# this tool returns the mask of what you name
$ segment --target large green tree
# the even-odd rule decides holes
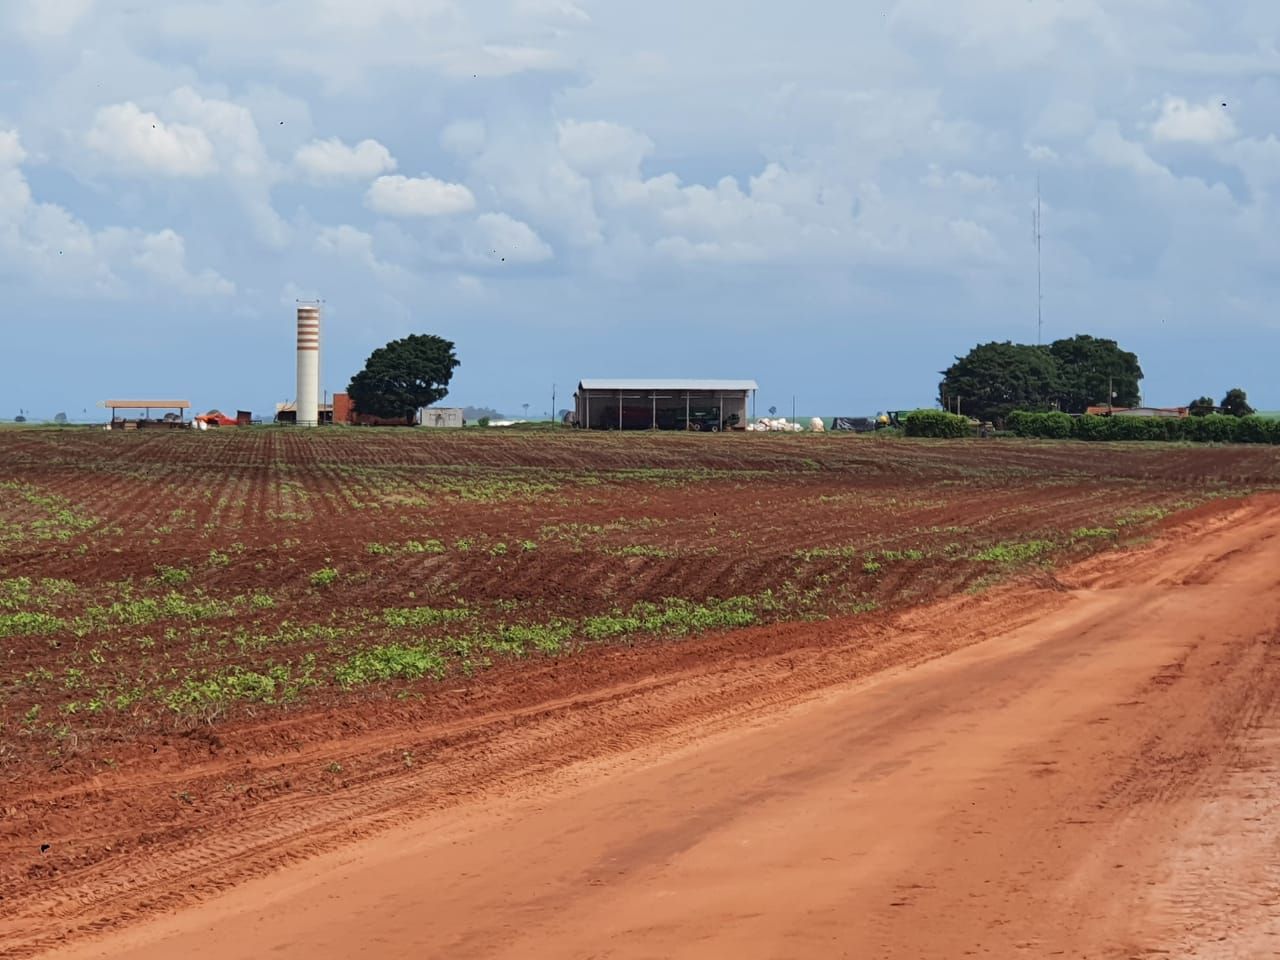
[[[1233,388],[1226,393],[1220,406],[1223,413],[1231,416],[1242,417],[1253,415],[1254,409],[1248,404],[1246,392],[1240,388]]]
[[[1217,406],[1211,397],[1201,396],[1189,404],[1189,415],[1194,416],[1206,416],[1212,414],[1217,411]]]
[[[1054,400],[1062,390],[1057,363],[1047,348],[1016,344],[1007,341],[979,344],[944,371],[938,398],[945,409],[964,414],[982,420],[1002,421],[1013,410],[1042,411],[1052,409]]]
[[[453,372],[460,364],[454,352],[454,343],[438,336],[415,334],[392,342],[373,351],[362,370],[353,377],[347,390],[358,412],[389,419],[402,417],[412,423],[419,408],[433,404],[445,397]]]
[[[1089,406],[1111,403],[1119,407],[1137,406],[1140,401],[1139,381],[1144,377],[1135,354],[1121,349],[1115,340],[1097,338],[1087,335],[1079,335],[1055,341],[1047,348],[1057,363],[1061,385],[1059,408],[1067,413],[1084,413]],[[1114,395],[1109,401],[1108,394],[1109,385]]]

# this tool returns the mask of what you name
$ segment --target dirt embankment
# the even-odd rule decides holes
[[[332,714],[323,737],[298,736],[297,717],[255,727],[251,746],[234,727],[209,736],[207,758],[48,792],[50,850],[28,852],[28,884],[7,890],[0,940],[14,957],[49,949],[66,956],[345,956],[367,949],[389,956],[817,956],[952,957],[975,951],[1001,956],[1261,955],[1277,887],[1266,853],[1278,840],[1262,795],[1276,762],[1279,600],[1274,581],[1280,504],[1258,497],[1229,511],[1207,509],[1164,539],[1119,557],[1101,557],[1052,576],[879,618],[781,625],[495,669],[483,687],[461,687],[430,703],[403,703],[373,718],[355,707]],[[84,833],[120,840],[120,856],[79,867],[60,851]],[[156,826],[146,840],[110,819],[124,798]],[[274,784],[277,794],[252,804],[237,798],[237,783]],[[155,921],[76,948],[75,941],[150,915]],[[1242,953],[1212,952],[1222,942],[1249,945]],[[226,797],[213,807],[186,802],[218,793]]]

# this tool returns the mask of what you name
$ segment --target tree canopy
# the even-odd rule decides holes
[[[1068,413],[1084,413],[1089,406],[1111,403],[1120,407],[1136,407],[1140,401],[1139,381],[1144,377],[1135,354],[1121,349],[1115,340],[1097,338],[1087,335],[1079,335],[1055,341],[1048,348],[1058,364],[1062,383],[1062,391],[1059,396],[1059,409]],[[1109,384],[1114,396],[1108,399]]]
[[[1225,395],[1220,406],[1223,413],[1231,416],[1242,417],[1252,415],[1254,410],[1247,401],[1246,392],[1240,388],[1232,388]]]
[[[1108,384],[1115,396],[1110,401],[1117,406],[1134,406],[1139,400],[1138,385],[1143,376],[1136,354],[1121,349],[1115,341],[1079,334],[1044,346],[994,342],[977,345],[945,371],[938,391],[943,408],[963,413],[984,420],[1004,420],[1012,410],[1039,411],[1057,410],[1081,414],[1090,406],[1108,403]]]
[[[1207,396],[1201,396],[1190,403],[1188,408],[1190,416],[1206,416],[1216,412],[1217,406],[1212,398]]]
[[[940,399],[944,408],[983,420],[1002,420],[1013,410],[1043,411],[1051,408],[1052,401],[1062,389],[1057,363],[1046,348],[1016,344],[1007,341],[980,344],[946,370],[940,388]]]
[[[454,353],[454,343],[435,335],[414,334],[391,342],[373,351],[362,370],[352,378],[348,390],[351,399],[358,411],[387,419],[403,417],[411,421],[419,408],[433,404],[444,398],[454,370],[461,364]]]

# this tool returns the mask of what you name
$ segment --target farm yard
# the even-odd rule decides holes
[[[15,919],[0,927],[22,956],[120,918],[136,917],[219,890],[244,876],[377,829],[412,809],[491,790],[523,771],[635,746],[651,731],[724,712],[711,678],[679,689],[670,677],[713,677],[722,664],[785,662],[801,650],[831,655],[807,682],[816,690],[826,681],[946,652],[948,637],[928,651],[876,645],[896,619],[930,601],[975,602],[1010,579],[1053,580],[1054,567],[1106,550],[1138,547],[1166,527],[1280,484],[1280,457],[1268,449],[1000,441],[951,443],[822,436],[633,436],[531,432],[416,433],[334,429],[145,434],[23,430],[0,433],[0,893]],[[738,692],[744,703],[768,697],[769,672],[761,670]]]

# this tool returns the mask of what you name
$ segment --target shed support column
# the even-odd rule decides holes
[[[622,390],[618,390],[618,428],[621,432],[623,428],[623,409],[624,403]]]
[[[585,422],[582,426],[586,429],[591,429],[590,408],[590,390],[584,390],[585,404]]]
[[[690,393],[686,389],[685,394],[686,407],[685,428],[686,433],[690,428],[689,420],[690,416]]]

